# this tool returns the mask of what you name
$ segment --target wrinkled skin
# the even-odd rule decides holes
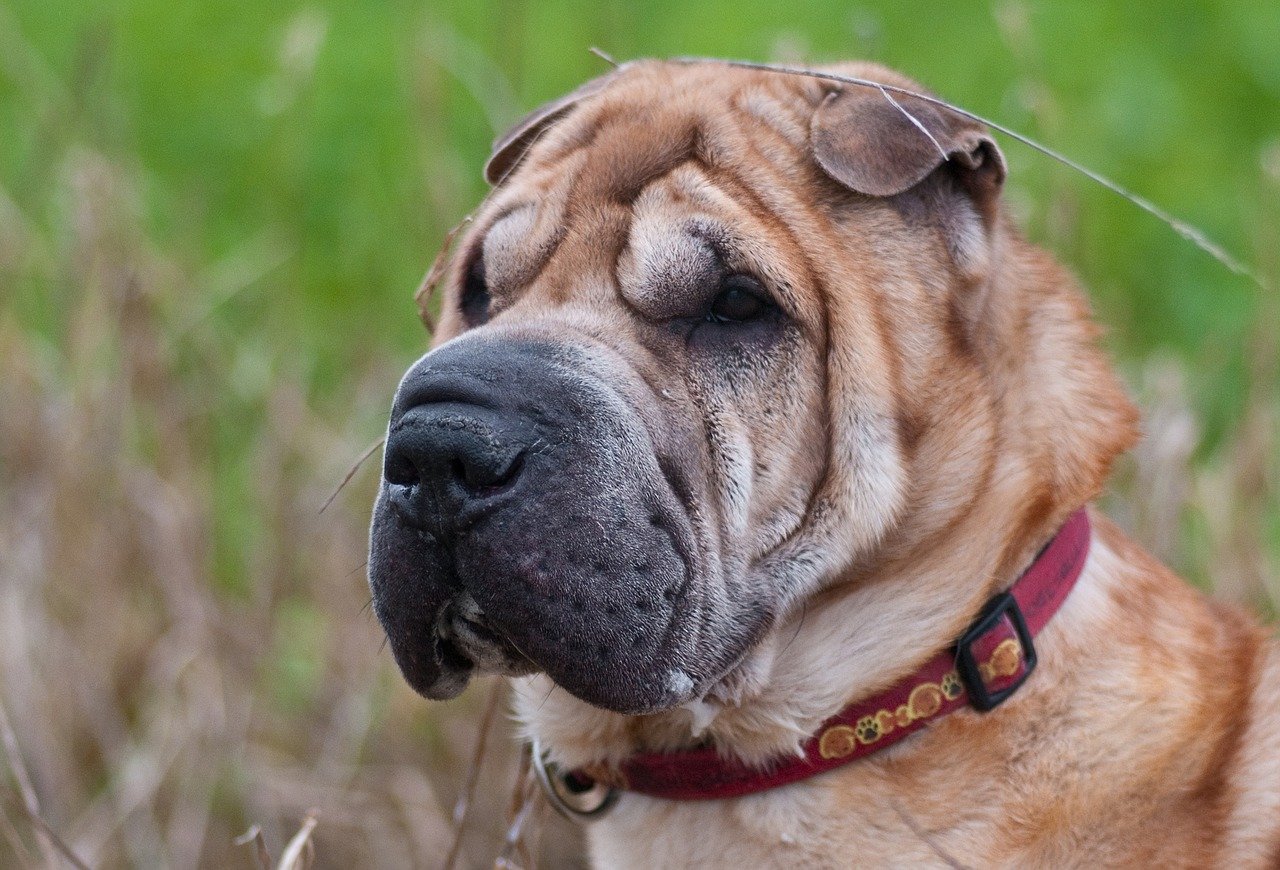
[[[410,369],[397,392],[389,428],[386,473],[373,517],[370,572],[375,608],[406,678],[431,699],[456,696],[476,668],[514,675],[543,670],[570,693],[605,709],[635,713],[667,709],[703,695],[739,663],[799,587],[768,563],[802,527],[827,463],[823,317],[815,278],[749,209],[701,188],[701,169],[692,142],[640,136],[647,124],[640,117],[608,128],[609,141],[565,158],[530,156],[517,173],[535,184],[508,184],[487,205],[464,241],[447,293],[439,346]],[[520,472],[490,493],[464,492],[445,467],[458,452],[497,469],[518,455]],[[710,309],[740,278],[750,278],[727,312],[740,315],[744,291],[761,303],[746,319],[719,319]],[[450,441],[453,426],[487,442],[506,440],[508,457],[477,457]],[[599,195],[632,202],[571,212]],[[566,134],[595,122],[585,109],[565,122]],[[696,129],[697,117],[671,118],[681,129]]]
[[[483,329],[430,355],[409,372],[393,413],[392,442],[429,440],[434,447],[468,426],[501,444],[520,444],[521,468],[514,482],[479,498],[442,491],[412,493],[423,505],[403,505],[407,487],[386,483],[379,498],[373,535],[377,613],[387,627],[397,659],[412,684],[429,697],[449,697],[463,688],[474,663],[511,674],[537,666],[574,694],[614,710],[641,710],[676,702],[726,668],[723,649],[698,649],[700,635],[725,636],[739,625],[751,630],[750,599],[739,590],[718,588],[716,554],[677,493],[689,488],[677,467],[680,444],[668,430],[653,433],[616,387],[617,377],[593,364],[589,354],[559,342],[515,339]],[[434,415],[414,414],[427,393],[449,395],[449,400],[427,403]],[[637,381],[635,396],[647,393]]]
[[[539,112],[501,140],[487,170],[496,192],[476,213],[445,283],[436,347],[405,376],[393,409],[369,563],[376,610],[407,679],[429,698],[455,695],[475,670],[515,675],[515,715],[556,766],[604,769],[636,754],[711,745],[722,755],[760,766],[795,751],[837,711],[908,677],[961,634],[994,593],[1008,588],[1071,513],[1098,496],[1114,458],[1136,439],[1136,414],[1100,347],[1084,295],[1061,266],[1022,239],[999,205],[1004,161],[982,128],[905,96],[705,63],[628,64]],[[1145,866],[1278,866],[1280,649],[1255,622],[1196,594],[1095,512],[1090,558],[1067,602],[1035,640],[1039,664],[1024,688],[994,712],[958,711],[883,752],[790,786],[731,800],[670,802],[627,792],[587,835],[602,866]],[[839,71],[918,91],[920,86],[870,64]]]

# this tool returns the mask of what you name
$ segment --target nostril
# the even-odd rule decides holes
[[[456,521],[468,503],[484,504],[486,511],[492,507],[492,498],[513,488],[523,469],[526,446],[532,439],[522,418],[500,416],[482,409],[462,408],[447,404],[415,407],[392,420],[382,475],[393,502],[408,516]]]
[[[469,488],[473,488],[475,475],[473,468],[466,463],[459,457],[454,457],[449,461],[448,466],[449,474],[452,479],[464,484]]]
[[[406,486],[413,490],[422,483],[422,463],[424,459],[415,438],[407,436],[406,432],[398,432],[390,437],[387,442],[387,451],[383,460],[383,478],[392,486]]]
[[[391,483],[388,489],[388,498],[391,509],[405,524],[418,529],[426,530],[422,508],[421,495],[418,487]]]
[[[490,456],[482,458],[465,456],[453,459],[450,464],[450,472],[453,478],[464,486],[467,491],[475,495],[484,496],[493,494],[506,488],[518,477],[523,466],[523,451],[507,457],[497,456]]]
[[[487,494],[506,489],[512,486],[522,473],[524,466],[524,454],[522,453],[515,457],[503,475],[493,484],[489,488]]]
[[[388,483],[399,486],[412,487],[416,486],[420,483],[421,477],[420,472],[415,463],[402,451],[393,451],[387,455],[384,465],[384,477]]]

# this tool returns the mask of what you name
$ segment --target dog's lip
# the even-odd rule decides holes
[[[437,631],[442,650],[448,650],[450,654],[466,662],[468,666],[489,670],[498,667],[500,672],[511,674],[527,673],[540,668],[518,649],[509,638],[483,621],[446,608],[442,613]]]
[[[458,614],[454,619],[455,631],[452,636],[456,637],[456,629],[459,624],[464,627],[466,632],[481,642],[495,646],[503,646],[507,644],[504,638],[482,623]]]
[[[455,671],[470,671],[474,666],[473,661],[461,651],[453,639],[446,637],[440,637],[436,639],[440,661],[445,667]]]
[[[475,672],[475,665],[448,638],[431,637],[428,643],[410,649],[393,643],[393,651],[405,680],[415,692],[431,700],[446,700],[456,697],[466,688]],[[435,662],[433,666],[422,667],[420,658],[424,655]]]

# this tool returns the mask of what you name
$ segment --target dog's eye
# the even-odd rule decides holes
[[[758,281],[748,275],[734,274],[725,278],[721,284],[720,291],[711,304],[707,317],[709,321],[720,323],[744,322],[756,319],[768,311],[771,306],[767,299],[767,294]]]
[[[489,288],[486,281],[483,257],[477,256],[467,270],[460,299],[460,310],[469,326],[477,326],[487,322],[490,303]]]

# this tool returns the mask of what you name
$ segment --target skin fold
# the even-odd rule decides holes
[[[432,350],[408,372],[397,394],[371,539],[373,603],[407,679],[428,698],[453,697],[478,670],[513,676],[520,721],[558,763],[573,767],[705,743],[753,764],[792,751],[835,711],[908,675],[958,636],[992,595],[1010,586],[1071,512],[1098,496],[1114,459],[1137,439],[1137,415],[1101,349],[1085,298],[1069,274],[1012,227],[1000,199],[1005,162],[985,129],[920,102],[827,82],[699,63],[630,63],[533,114],[499,142],[487,172],[497,186],[460,240]],[[792,786],[733,800],[671,803],[628,793],[588,834],[598,866],[1277,866],[1280,862],[1280,648],[1253,619],[1194,592],[1094,510],[1094,541],[1080,582],[1036,642],[1039,669],[1016,695],[990,714],[962,709],[879,754]],[[848,64],[834,70],[920,91],[911,81],[875,65]]]

